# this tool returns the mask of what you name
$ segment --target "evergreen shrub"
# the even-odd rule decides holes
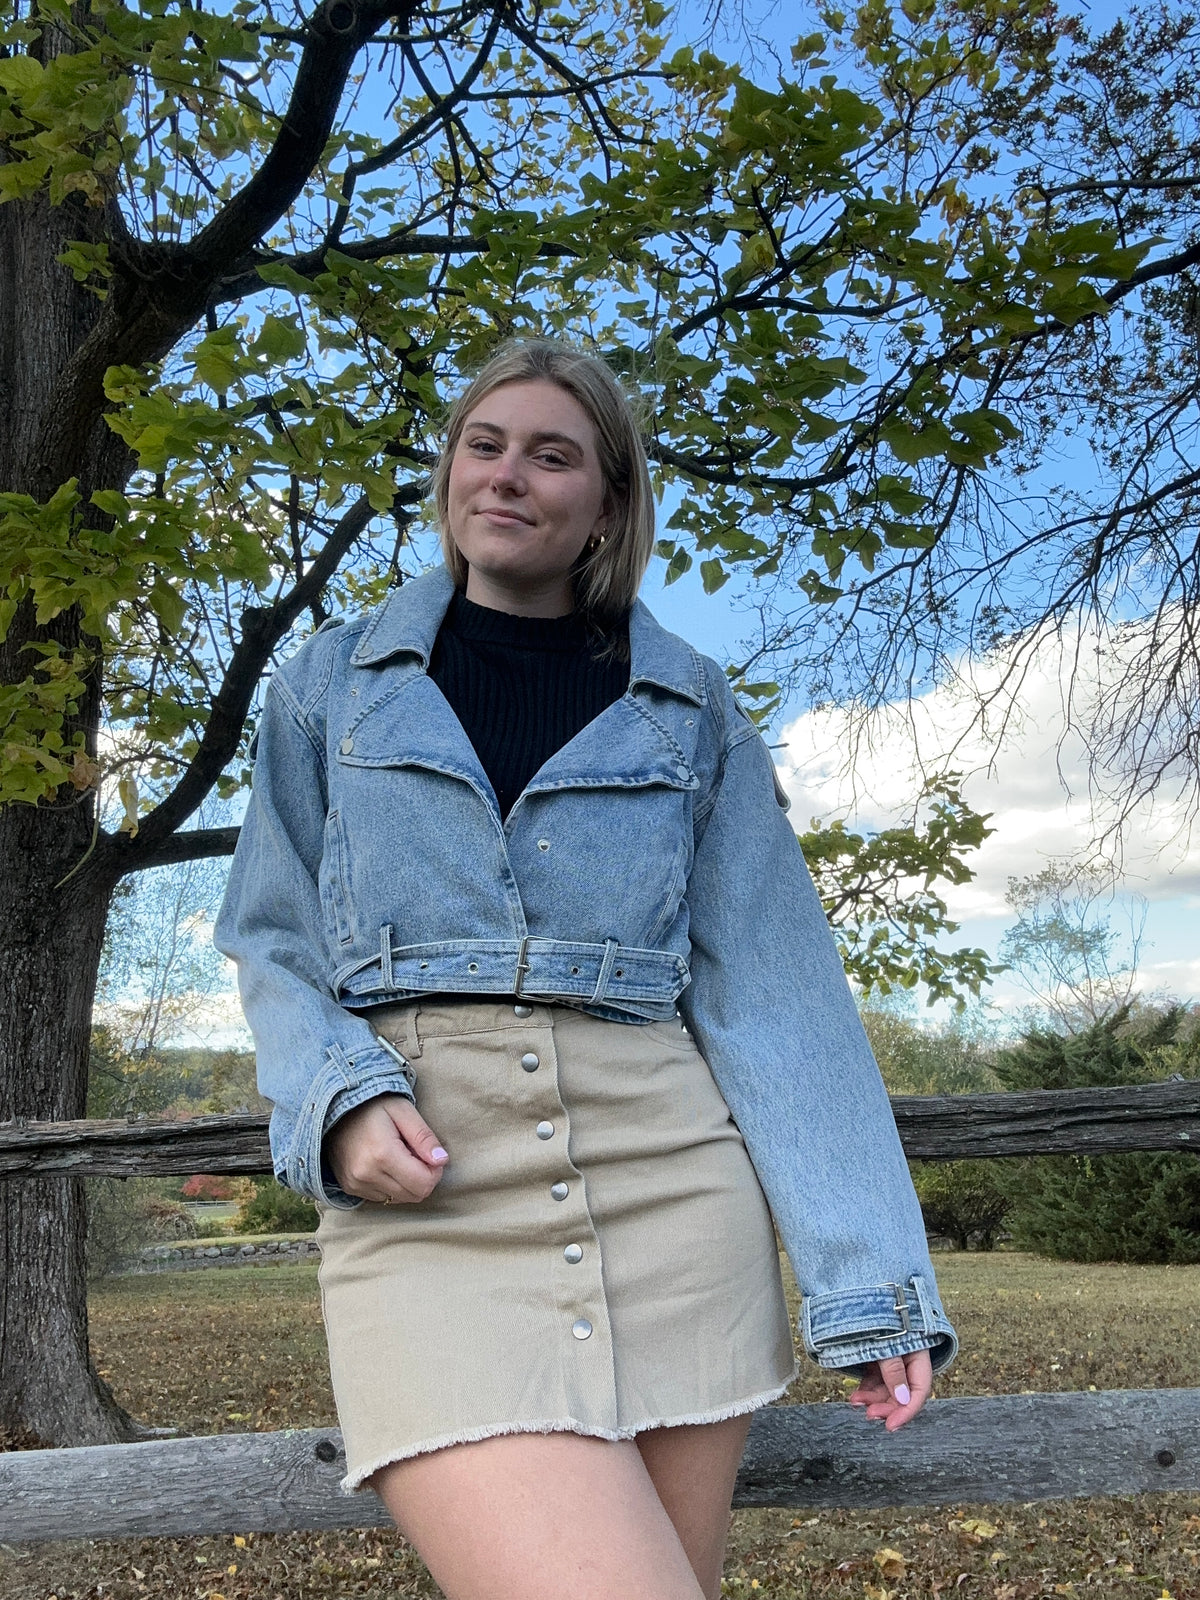
[[[1008,1181],[1010,1204],[1006,1222],[1015,1246],[1060,1259],[1088,1262],[1107,1260],[1142,1263],[1194,1264],[1200,1261],[1200,1160],[1196,1155],[1168,1152],[1128,1152],[1109,1155],[1044,1157],[1013,1164]],[[1076,1034],[1062,1035],[1035,1027],[998,1059],[997,1074],[1007,1090],[1138,1085],[1164,1079],[1181,1068],[1195,1074],[1196,1032],[1180,1007],[1139,1017],[1127,1006]]]

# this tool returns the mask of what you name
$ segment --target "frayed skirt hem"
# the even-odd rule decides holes
[[[615,1442],[632,1439],[639,1433],[656,1428],[714,1423],[761,1408],[784,1394],[799,1372],[798,1363],[790,1378],[768,1390],[704,1412],[670,1417],[648,1418],[620,1429],[610,1430],[584,1424],[571,1417],[537,1421],[522,1421],[506,1425],[492,1424],[459,1431],[391,1451],[347,1475],[341,1482],[342,1493],[349,1495],[368,1487],[366,1480],[385,1467],[418,1455],[460,1444],[481,1441],[488,1438],[525,1433],[547,1434],[565,1431]]]

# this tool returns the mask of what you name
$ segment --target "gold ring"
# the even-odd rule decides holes
[[[386,1206],[392,1204],[392,1196],[385,1196],[382,1204]]]

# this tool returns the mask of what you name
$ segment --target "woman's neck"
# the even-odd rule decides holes
[[[476,567],[469,567],[465,592],[466,598],[476,605],[512,615],[548,618],[565,616],[575,609],[573,591],[569,578],[556,574],[540,581],[532,580],[516,586],[480,572]]]

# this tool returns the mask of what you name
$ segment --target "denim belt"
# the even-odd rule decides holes
[[[463,940],[397,947],[391,943],[391,927],[383,928],[379,953],[337,972],[334,982],[339,1002],[350,1006],[435,992],[497,994],[570,1000],[591,1004],[614,1001],[672,1004],[690,981],[687,965],[679,955],[664,951],[624,946],[613,938],[598,944],[530,937],[509,941]]]

